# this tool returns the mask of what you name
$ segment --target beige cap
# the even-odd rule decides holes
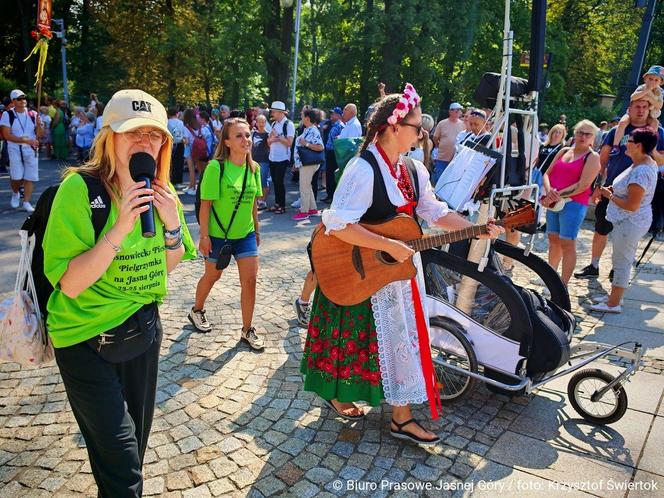
[[[116,92],[104,108],[103,117],[103,126],[110,126],[113,131],[120,133],[145,126],[150,126],[155,127],[170,135],[167,125],[167,114],[163,105],[157,100],[146,92],[136,89],[128,89]]]

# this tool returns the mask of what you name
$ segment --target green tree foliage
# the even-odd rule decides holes
[[[73,99],[84,103],[90,92],[97,92],[104,101],[118,88],[139,87],[170,103],[221,103],[242,107],[274,99],[290,100],[296,0],[289,4],[283,0],[149,0],[80,0],[73,2],[54,0],[54,17],[64,19],[67,26],[69,73]],[[308,0],[303,2],[297,92],[298,105],[309,103],[323,107],[357,101],[362,113],[377,96],[376,83],[385,81],[388,92],[399,91],[406,80],[412,82],[422,94],[425,110],[436,116],[453,100],[472,104],[472,95],[482,74],[501,70],[504,0]],[[555,120],[560,112],[598,119],[612,112],[597,108],[598,93],[619,94],[629,72],[643,12],[624,0],[558,0],[549,2],[546,49],[554,55],[548,74],[550,86],[543,95],[545,120]],[[0,40],[0,65],[4,79],[28,87],[34,71],[21,61],[31,46],[29,37],[36,0],[10,0],[5,16],[5,34]],[[518,67],[519,55],[530,47],[530,0],[512,0],[512,28],[515,34],[513,74],[527,77],[527,68]],[[58,39],[52,41],[44,86],[49,93],[61,93],[61,70]],[[646,63],[664,63],[664,22],[659,14],[654,25]]]

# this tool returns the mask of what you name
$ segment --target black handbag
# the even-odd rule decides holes
[[[134,359],[147,351],[161,336],[162,330],[158,312],[157,304],[153,302],[142,307],[121,324],[109,330],[86,341],[89,346],[104,360],[111,363],[122,363]]]
[[[325,160],[325,155],[324,150],[320,151],[315,151],[307,147],[303,146],[298,146],[297,148],[300,161],[302,166],[321,165]]]

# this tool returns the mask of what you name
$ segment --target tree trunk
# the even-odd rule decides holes
[[[374,11],[374,4],[373,0],[367,0],[364,16],[363,52],[365,58],[364,62],[361,66],[359,106],[361,113],[365,113],[372,100],[370,93],[372,90],[372,85],[370,81],[370,77],[372,70],[371,58],[372,52],[372,43],[375,36],[375,32],[373,19],[375,14]]]
[[[401,85],[399,71],[400,63],[401,35],[403,29],[400,25],[401,21],[398,16],[398,4],[393,0],[385,0],[384,29],[384,40],[382,49],[383,61],[381,74],[382,76],[381,80],[385,83],[388,88],[395,88]]]
[[[17,0],[17,5],[20,16],[21,29],[22,53],[21,60],[25,58],[30,52],[32,50],[30,32],[31,31],[29,22],[36,21],[35,12],[32,16],[28,12],[30,9],[30,2],[23,0]],[[29,88],[32,88],[34,84],[33,78],[36,70],[35,61],[35,57],[33,56],[25,62],[24,81]]]
[[[264,51],[267,73],[267,80],[270,100],[287,100],[288,86],[288,72],[290,56],[292,48],[292,38],[294,6],[282,10],[279,4],[279,0],[267,0],[264,4],[265,14],[263,21]]]
[[[176,75],[177,70],[176,63],[176,52],[175,48],[172,43],[166,58],[167,75],[165,75],[167,83],[167,101],[169,106],[175,105],[176,103],[177,82]],[[173,33],[175,26],[175,12],[173,4],[173,0],[166,0],[167,29]]]

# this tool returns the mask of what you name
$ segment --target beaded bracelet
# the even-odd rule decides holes
[[[165,229],[164,232],[164,236],[166,240],[174,240],[181,236],[181,225],[174,230],[170,231]]]
[[[176,243],[172,245],[165,245],[165,249],[168,250],[175,250],[182,246],[183,244],[183,238],[180,236],[177,242],[178,243]]]

